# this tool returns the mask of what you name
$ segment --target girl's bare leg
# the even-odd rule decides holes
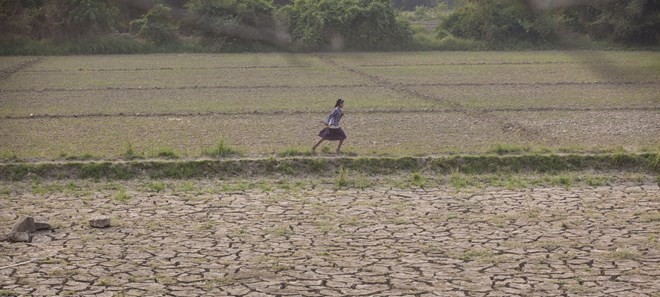
[[[340,153],[340,149],[343,142],[343,140],[340,140],[338,146],[336,150],[337,155],[338,154]]]
[[[313,146],[312,150],[312,154],[315,154],[315,151],[318,146],[326,139],[322,138]]]

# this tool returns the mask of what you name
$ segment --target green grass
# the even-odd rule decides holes
[[[19,294],[13,291],[9,290],[4,290],[0,289],[0,296],[5,296],[10,297],[19,296]]]
[[[469,262],[470,261],[474,261],[476,260],[481,261],[486,261],[493,258],[495,255],[493,252],[485,249],[480,249],[474,248],[476,249],[469,249],[464,251],[459,255],[459,259]]]
[[[248,176],[264,176],[285,175],[295,177],[309,176],[334,177],[337,187],[344,187],[355,182],[348,175],[367,176],[407,174],[409,185],[424,186],[430,181],[425,177],[429,174],[449,176],[449,182],[459,188],[479,185],[479,181],[469,177],[487,174],[497,174],[501,184],[506,184],[510,187],[519,187],[524,181],[502,178],[508,176],[517,176],[529,173],[549,175],[545,182],[551,185],[569,187],[576,183],[586,183],[592,186],[604,185],[610,181],[606,178],[576,175],[570,173],[586,171],[622,171],[633,173],[658,175],[657,169],[648,165],[656,158],[656,154],[635,154],[625,153],[608,155],[529,155],[436,157],[432,158],[423,157],[415,158],[411,157],[397,158],[382,157],[336,158],[321,159],[295,158],[278,160],[274,158],[238,160],[234,159],[179,161],[170,162],[160,161],[105,162],[65,163],[47,163],[39,164],[25,163],[0,165],[0,180],[66,179],[73,178],[100,180],[127,180],[142,177],[149,177],[153,179],[172,178],[178,179],[219,177],[224,178],[238,178]]]
[[[611,252],[607,254],[608,258],[616,260],[629,260],[636,261],[640,259],[641,255],[638,251],[630,249],[618,249],[616,250]]]
[[[113,196],[113,200],[117,201],[121,203],[125,203],[129,201],[131,197],[130,196],[126,191],[125,189],[121,189]]]
[[[335,186],[340,189],[348,186],[349,184],[347,173],[347,171],[344,167],[340,167],[335,178]]]
[[[133,145],[129,143],[126,148],[126,149],[122,155],[123,158],[127,160],[131,160],[140,159],[144,158],[144,153],[141,154],[137,153],[133,147]]]
[[[271,234],[278,236],[282,236],[283,237],[292,235],[295,233],[287,226],[277,226],[279,227],[275,227],[271,230]]]
[[[461,174],[455,173],[450,176],[449,179],[450,184],[457,190],[463,189],[466,188],[471,185],[472,181],[471,180],[468,176]]]
[[[520,154],[530,152],[531,149],[527,146],[523,146],[512,144],[496,144],[488,150],[488,153],[494,153],[499,155],[516,154]]]
[[[145,188],[150,192],[154,192],[159,193],[164,191],[166,186],[165,185],[163,182],[159,181],[152,181],[154,182],[149,182],[145,184]]]
[[[427,182],[427,178],[420,173],[418,172],[413,172],[411,176],[410,183],[415,186],[420,188],[424,188]]]
[[[211,157],[220,158],[241,155],[240,151],[231,147],[223,140],[221,140],[217,145],[209,149],[204,151],[204,155]]]
[[[163,148],[158,151],[157,151],[155,155],[160,158],[174,159],[178,159],[179,158],[179,154],[175,152],[172,148]]]
[[[306,151],[301,150],[303,149],[292,147],[287,147],[282,151],[278,153],[277,152],[277,156],[283,157],[287,157],[306,156],[310,156],[312,152]]]

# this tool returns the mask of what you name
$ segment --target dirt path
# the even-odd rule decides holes
[[[160,193],[138,190],[118,191],[116,185],[98,191],[42,194],[38,191],[15,186],[0,198],[0,232],[8,231],[18,215],[34,214],[39,221],[47,220],[57,227],[55,232],[37,234],[32,244],[0,244],[0,291],[25,296],[77,295],[82,296],[554,296],[656,296],[660,290],[658,263],[660,259],[660,189],[657,184],[617,184],[612,186],[573,188],[491,189],[457,192],[448,188],[425,190],[399,190],[378,187],[370,190],[335,190],[322,188],[301,190],[266,189],[225,193],[200,190],[189,185],[187,190],[164,190]],[[113,217],[113,228],[92,230],[85,221],[96,213]],[[220,182],[208,181],[211,186]]]

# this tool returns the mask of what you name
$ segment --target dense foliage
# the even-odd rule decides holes
[[[627,44],[637,44],[648,45],[657,44],[660,39],[660,1],[656,0],[630,0],[626,1],[598,1],[591,5],[566,9],[563,14],[572,30],[585,33],[596,39],[604,39]]]
[[[660,0],[629,0],[593,1],[586,5],[571,6],[553,11],[533,11],[527,5],[529,1],[512,0],[471,0],[466,6],[459,8],[441,22],[440,29],[459,37],[483,41],[494,47],[501,47],[507,44],[523,42],[534,43],[544,43],[556,40],[558,32],[566,32],[583,33],[595,40],[604,40],[626,45],[657,45],[660,38]]]
[[[296,0],[292,5],[285,8],[282,13],[284,21],[288,26],[292,36],[297,45],[306,50],[341,49],[392,49],[405,44],[412,39],[412,33],[405,24],[397,22],[394,10],[388,0]]]
[[[234,48],[239,49],[258,48],[261,43],[271,41],[275,42],[276,34],[276,25],[273,18],[274,8],[271,1],[261,0],[192,0],[186,5],[193,21],[193,26],[206,44],[222,48]]]
[[[479,40],[495,46],[501,46],[522,41],[534,43],[552,41],[554,37],[554,29],[557,25],[556,19],[547,14],[537,14],[530,10],[522,3],[516,0],[478,0],[458,9],[443,20],[439,27],[458,37]]]
[[[177,39],[176,31],[177,27],[172,18],[172,9],[160,4],[158,4],[149,10],[147,14],[145,14],[143,18],[137,19],[131,22],[131,32],[148,40],[156,44],[166,44],[175,42]]]
[[[275,50],[313,51],[336,50],[463,49],[531,48],[559,44],[562,36],[586,36],[591,39],[629,46],[657,46],[660,42],[660,0],[627,0],[593,1],[586,4],[541,11],[530,9],[528,0],[139,0],[0,0],[0,54],[20,54],[72,52],[113,52],[150,51],[156,48],[175,51],[252,51]],[[55,50],[40,50],[44,45],[60,47]],[[438,24],[435,34],[430,28]]]

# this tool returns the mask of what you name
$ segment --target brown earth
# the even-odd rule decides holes
[[[563,188],[550,187],[509,190],[498,188],[473,189],[461,192],[443,186],[431,189],[394,189],[380,185],[365,190],[349,189],[337,190],[319,183],[315,189],[285,188],[224,192],[212,191],[225,182],[208,180],[156,187],[158,181],[142,181],[132,185],[107,184],[91,191],[79,190],[75,180],[56,192],[38,190],[40,184],[8,183],[0,200],[0,231],[8,231],[18,216],[30,214],[57,227],[52,233],[38,233],[31,244],[0,243],[0,292],[7,295],[34,296],[74,295],[79,296],[656,296],[660,289],[658,266],[660,259],[660,187],[648,182],[616,182],[608,186]],[[87,224],[88,219],[99,214],[113,217],[112,228],[94,229]]]

